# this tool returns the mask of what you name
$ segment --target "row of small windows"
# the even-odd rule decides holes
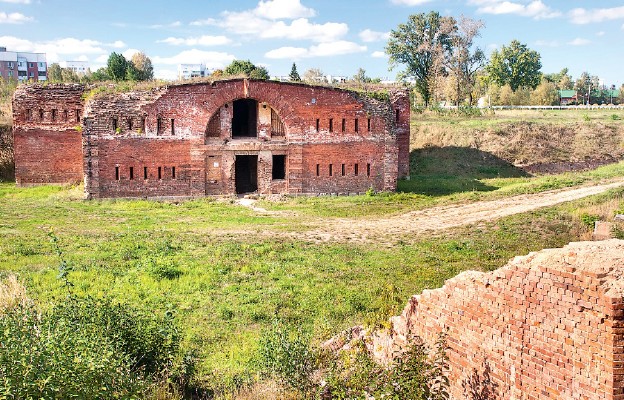
[[[329,164],[327,170],[329,178],[335,176],[337,173],[334,168],[334,164]],[[344,164],[340,164],[340,170],[339,172],[340,176],[346,176],[348,173],[347,169],[347,165],[343,163]],[[360,176],[360,171],[359,164],[357,163],[353,165],[353,176]],[[316,164],[316,176],[319,177],[323,173],[321,164]],[[371,164],[367,162],[366,167],[366,176],[369,177],[371,176]]]
[[[329,132],[334,132],[335,128],[334,123],[334,118],[329,118],[327,127]],[[359,119],[355,118],[353,124],[353,128],[355,133],[360,133],[360,128]],[[343,118],[340,125],[340,131],[344,133],[347,131],[347,120]],[[320,132],[321,128],[321,120],[316,118],[316,132]],[[371,132],[371,119],[367,117],[367,132]]]
[[[156,168],[157,174],[157,179],[160,180],[168,178],[172,179],[176,179],[176,168],[174,167],[166,168],[168,167],[160,167],[160,166]],[[128,180],[132,180],[139,179],[137,175],[141,171],[136,171],[134,167],[128,167]],[[115,180],[120,181],[122,177],[121,175],[122,173],[121,167],[117,166],[115,168]],[[150,172],[147,167],[143,167],[142,174],[142,178],[147,181],[150,177]]]
[[[142,117],[138,126],[134,124],[133,118],[126,118],[125,123],[126,121],[125,127],[129,130],[139,129],[143,132],[145,132],[146,126],[146,118]],[[165,134],[166,130],[165,123],[165,119],[158,117],[157,120],[157,135],[161,135]],[[120,133],[123,129],[119,122],[119,118],[113,117],[111,120],[111,127],[114,132]],[[171,135],[175,135],[175,119],[169,119],[169,132]]]
[[[50,121],[55,121],[59,120],[66,122],[70,121],[70,111],[66,109],[59,112],[56,108],[49,111]],[[33,109],[26,109],[26,121],[34,121],[34,115],[37,115],[39,121],[45,121],[45,112],[43,109],[39,109],[37,113],[33,113]],[[75,122],[81,122],[81,109],[74,109],[74,118]]]

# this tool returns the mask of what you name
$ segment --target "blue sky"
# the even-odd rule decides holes
[[[295,61],[301,74],[309,68],[319,68],[327,74],[353,76],[361,66],[370,76],[394,79],[398,70],[388,71],[387,59],[383,52],[388,32],[407,19],[408,15],[435,10],[444,15],[480,19],[486,24],[477,43],[489,55],[493,49],[517,39],[541,53],[544,73],[557,72],[566,66],[575,79],[583,70],[598,76],[607,84],[622,84],[624,80],[624,4],[622,0],[376,0],[211,0],[199,1],[143,0],[109,1],[89,0],[0,0],[0,45],[10,50],[47,52],[49,62],[68,60],[87,60],[93,69],[103,65],[112,50],[130,57],[137,50],[143,51],[154,61],[156,77],[175,78],[178,63],[204,63],[213,68],[223,67],[233,59],[247,59],[267,67],[271,75],[287,75]]]

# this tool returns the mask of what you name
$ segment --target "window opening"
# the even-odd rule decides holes
[[[342,120],[342,124],[341,131],[344,133],[346,130],[346,119],[343,118]]]
[[[317,177],[320,176],[320,164],[316,164],[316,175]]]
[[[341,167],[341,175],[344,176],[345,176],[346,172],[345,168],[345,164],[342,164]]]
[[[33,120],[32,119],[32,111],[31,109],[27,109],[26,112],[26,119],[29,121]]]
[[[162,132],[162,119],[163,118],[159,117],[157,119],[157,135],[160,135]]]
[[[76,109],[75,112],[76,118],[76,122],[81,122],[80,120],[81,118],[81,114],[79,109]]]
[[[39,117],[42,122],[44,119],[44,111],[45,110],[41,109],[39,111]]]
[[[58,110],[54,109],[51,111],[51,115],[52,121],[56,121],[57,111]]]
[[[275,180],[285,179],[286,175],[286,155],[273,155],[272,158],[273,163],[272,164],[272,179]]]
[[[129,130],[132,130],[133,128],[133,123],[132,118],[128,118],[127,121],[127,125]]]
[[[370,132],[371,130],[371,120],[369,117],[367,120],[367,131]]]
[[[257,137],[257,122],[258,104],[256,100],[250,99],[240,99],[233,102],[232,134],[232,138],[243,137]]]
[[[176,172],[175,167],[172,167],[172,179],[176,179]]]
[[[162,167],[158,167],[158,179],[161,180],[162,178]]]
[[[396,121],[398,124],[400,115],[399,109],[396,109],[395,114]]]
[[[271,135],[274,136],[285,136],[285,127],[275,110],[271,109]]]
[[[329,164],[329,176],[332,177],[333,175],[333,165],[331,164]]]
[[[144,179],[147,180],[148,178],[148,168],[146,167],[144,167],[143,170]]]
[[[175,135],[175,130],[174,119],[171,119],[171,128],[170,126],[171,130],[171,135]]]
[[[142,132],[145,132],[146,128],[146,118],[144,117],[142,117],[141,122],[141,128]]]
[[[316,119],[316,132],[319,132],[320,130],[320,119]]]
[[[357,118],[356,117],[354,124],[354,129],[357,134],[359,131],[359,122]]]
[[[112,125],[113,131],[117,131],[118,125],[118,119],[116,118],[112,118]]]
[[[371,165],[369,162],[367,165],[367,176],[370,176],[371,174]]]
[[[119,167],[120,166],[116,166],[115,169],[115,178],[118,182],[120,180]]]
[[[69,117],[69,115],[68,110],[64,110],[63,115],[63,117],[64,121],[68,121]]]
[[[333,119],[330,118],[329,121],[329,132],[333,132]]]
[[[134,171],[133,167],[129,167],[129,179],[132,180],[134,179]]]
[[[356,163],[354,166],[354,175],[357,176],[358,176],[359,172],[359,165]]]

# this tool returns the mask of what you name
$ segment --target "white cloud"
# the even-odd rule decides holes
[[[537,40],[535,43],[536,46],[551,47],[557,47],[559,46],[559,42],[556,40]]]
[[[596,36],[601,37],[605,35],[607,33],[604,31],[600,31],[596,33]]]
[[[130,60],[134,54],[141,52],[139,51],[141,50],[131,48],[126,50],[121,54],[128,60]]]
[[[315,57],[320,57],[335,56],[358,53],[367,51],[367,47],[353,42],[345,41],[335,41],[333,42],[327,42],[312,46],[308,48],[296,47],[283,47],[270,51],[265,54],[265,57],[275,59],[297,59]]]
[[[590,40],[582,38],[575,38],[575,39],[567,43],[568,44],[574,46],[582,46],[590,44],[591,42]]]
[[[107,54],[103,54],[99,56],[94,60],[94,61],[99,64],[105,64],[107,61],[109,57],[109,55]]]
[[[174,22],[167,24],[158,24],[150,25],[149,28],[152,29],[158,29],[173,28],[181,26],[183,24],[179,21],[174,21]]]
[[[570,11],[569,15],[572,23],[579,24],[597,23],[609,20],[624,19],[624,6],[619,7],[587,10],[582,8],[576,8]]]
[[[30,4],[31,2],[31,0],[0,0],[0,2],[6,3],[17,4]]]
[[[224,52],[204,51],[196,49],[192,49],[190,50],[186,50],[181,52],[176,55],[169,57],[156,56],[152,58],[153,64],[158,64],[173,65],[189,63],[189,64],[202,63],[211,68],[222,68],[224,67],[236,58],[235,56]]]
[[[391,0],[391,3],[399,5],[412,6],[416,6],[424,4],[429,2],[432,0]]]
[[[381,32],[375,31],[368,29],[361,31],[359,34],[360,39],[364,42],[375,42],[379,41],[386,40],[390,37],[388,32]]]
[[[20,13],[10,13],[0,12],[0,24],[22,24],[26,22],[30,22],[34,20],[32,17],[29,17],[24,15]]]
[[[292,19],[306,17],[314,17],[316,14],[315,10],[306,7],[301,4],[299,0],[267,0],[265,1],[261,0],[254,11],[255,15],[265,18],[274,20],[279,19]]]
[[[169,37],[165,39],[156,41],[158,43],[162,43],[179,46],[181,45],[190,46],[212,46],[225,45],[231,43],[231,40],[224,36],[217,36],[203,35],[199,37],[178,38],[174,37]]]
[[[192,26],[203,26],[207,25],[216,26],[238,35],[249,36],[262,39],[274,39],[309,40],[321,43],[336,40],[347,34],[349,29],[347,24],[330,22],[319,24],[310,22],[308,18],[317,14],[314,10],[301,5],[299,0],[261,0],[255,9],[237,12],[225,11],[220,14],[220,18],[214,18],[202,19],[191,22]]]
[[[112,43],[106,44],[106,46],[114,48],[122,48],[126,47],[126,44],[122,41],[118,40]]]
[[[170,69],[156,68],[154,72],[155,78],[159,79],[168,80],[176,80],[178,77],[178,73],[177,69]]]
[[[387,58],[388,56],[385,52],[381,51],[376,51],[371,54],[371,57],[376,58]]]
[[[552,9],[543,3],[542,0],[535,0],[526,5],[521,3],[503,0],[469,0],[469,4],[478,5],[477,13],[500,15],[507,14],[511,14],[534,18],[535,19],[547,19],[561,16],[561,12]]]

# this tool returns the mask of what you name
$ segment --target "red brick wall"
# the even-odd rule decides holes
[[[448,341],[451,370],[450,377],[453,399],[483,398],[471,396],[465,386],[472,376],[474,382],[486,383],[488,376],[492,383],[486,386],[494,394],[487,399],[624,399],[624,306],[622,277],[624,272],[624,241],[613,240],[602,242],[574,243],[562,249],[546,250],[513,260],[506,266],[492,273],[467,272],[447,281],[443,288],[427,291],[412,298],[401,315],[392,319],[393,327],[389,333],[377,335],[371,347],[379,358],[385,359],[411,335],[418,335],[431,344],[442,329],[448,328]]]
[[[395,190],[397,177],[410,165],[405,145],[409,143],[409,105],[406,92],[391,92],[391,101],[379,101],[351,91],[308,85],[238,79],[210,83],[172,85],[142,92],[118,93],[102,93],[90,98],[84,108],[82,102],[83,87],[79,85],[32,85],[17,91],[14,104],[16,128],[21,134],[33,128],[55,132],[68,131],[83,115],[83,159],[77,159],[72,170],[84,169],[86,197],[198,196],[221,188],[223,194],[235,193],[234,161],[237,155],[258,155],[258,193],[344,193],[363,192],[370,188],[377,190]],[[227,126],[231,117],[232,101],[250,97],[258,102],[260,111],[274,109],[285,127],[285,135],[273,137],[270,130],[270,113],[265,113],[256,138],[231,138]],[[122,178],[111,181],[110,173],[118,166],[126,170],[134,160],[148,166],[166,165],[176,163],[186,166],[180,172],[189,170],[190,176],[183,175],[175,182],[131,182],[124,186]],[[209,155],[221,156],[222,182],[209,190],[205,187],[206,161]],[[286,179],[273,181],[271,171],[273,154],[287,155]],[[53,157],[57,154],[41,154],[46,149],[31,142],[19,141],[20,153],[30,158]],[[205,131],[210,119],[219,109],[222,116],[220,120],[222,131],[219,137],[205,139]],[[52,162],[50,174],[42,174],[34,164],[18,165],[20,182],[32,181],[32,175],[49,176],[54,169]],[[316,164],[324,164],[327,169],[330,162],[336,164],[334,176],[329,178],[327,170],[316,176]],[[62,181],[64,177],[60,172],[50,182]],[[356,162],[360,168],[358,176],[354,175],[353,167]],[[58,146],[67,146],[65,142],[59,140]],[[347,169],[342,177],[342,163]],[[367,164],[372,172],[367,177]]]
[[[65,85],[51,84],[49,85],[19,85],[14,96],[13,112],[14,153],[17,185],[23,185],[53,183],[77,183],[83,179],[81,125],[82,119],[84,86],[75,84]]]
[[[54,131],[39,129],[25,130],[21,128],[14,128],[14,150],[16,182],[19,185],[25,185],[55,183],[79,183],[83,180],[81,133],[73,129],[60,131]]]

